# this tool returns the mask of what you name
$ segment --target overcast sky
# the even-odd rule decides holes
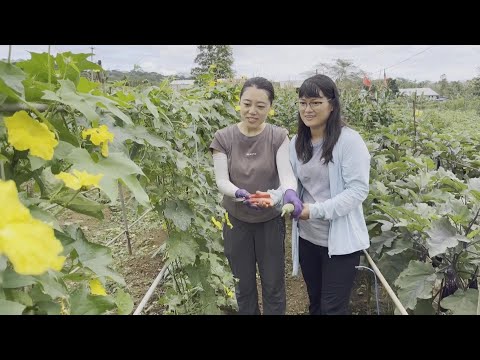
[[[387,77],[400,77],[420,81],[427,80],[438,81],[443,73],[449,81],[459,80],[464,81],[480,75],[480,45],[317,45],[233,45],[234,69],[237,76],[263,76],[275,81],[304,79],[304,72],[314,70],[317,63],[330,63],[339,58],[353,61],[354,65],[365,71],[372,79],[383,78],[383,70],[385,69]],[[197,45],[51,45],[52,54],[65,51],[71,51],[75,53],[91,53],[90,46],[94,47],[94,62],[101,58],[104,69],[129,71],[133,69],[134,64],[140,65],[143,70],[169,75],[177,73],[190,73],[190,69],[195,66],[194,60],[197,54]],[[29,59],[28,51],[37,52],[48,52],[48,45],[12,45],[12,59]],[[8,57],[8,45],[0,45],[0,60]]]

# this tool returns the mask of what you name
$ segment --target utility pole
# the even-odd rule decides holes
[[[96,49],[92,46],[90,47],[91,51],[91,62],[93,62],[93,50]],[[93,83],[94,77],[93,70],[91,70],[91,80]]]

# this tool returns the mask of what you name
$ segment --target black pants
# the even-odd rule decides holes
[[[223,229],[225,255],[229,262],[233,274],[239,281],[236,287],[235,292],[240,314],[251,315],[260,315],[256,278],[257,262],[260,275],[262,289],[263,311],[264,315],[285,315],[286,307],[285,276],[285,249],[284,245],[285,235],[285,223],[283,218],[279,216],[266,222],[258,223],[246,223],[235,218],[229,214],[229,218],[233,226],[231,230],[226,224]]]
[[[360,252],[343,255],[333,255],[330,259],[328,255],[328,248],[316,245],[300,237],[299,242],[299,257],[302,273],[306,284],[310,302],[309,311],[311,315],[349,315],[349,310],[348,305],[357,269],[354,267],[359,265],[360,259]]]

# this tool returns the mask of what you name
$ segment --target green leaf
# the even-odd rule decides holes
[[[56,101],[72,107],[73,108],[81,112],[91,123],[99,120],[99,116],[96,111],[96,101],[92,101],[88,98],[89,94],[82,94],[78,95],[76,92],[75,84],[69,80],[58,80],[61,85],[56,94],[48,90],[43,93],[45,94],[41,99]]]
[[[479,293],[477,289],[468,289],[464,292],[459,288],[454,294],[449,296],[445,298],[441,301],[441,306],[447,309],[451,310],[454,315],[477,315],[477,311],[478,299]]]
[[[187,234],[183,232],[173,232],[167,240],[167,246],[169,257],[173,260],[177,258],[181,259],[182,263],[186,265],[195,263],[195,261],[198,250],[198,244]]]
[[[48,315],[60,315],[61,313],[61,305],[55,302],[51,301],[42,301],[35,303],[38,308],[38,314],[41,315],[43,314]]]
[[[33,171],[34,171],[44,166],[47,162],[47,161],[43,159],[29,154],[28,157],[30,161],[30,170]]]
[[[6,63],[7,62],[0,61],[0,93],[4,92],[11,97],[10,93],[14,92],[14,98],[19,98],[17,97],[25,98],[24,86],[22,82],[25,78],[25,74],[21,69],[14,65]]]
[[[371,240],[371,244],[372,250],[373,250],[378,254],[380,254],[384,246],[385,247],[391,247],[393,240],[399,235],[392,231],[386,231],[384,232],[383,232],[378,236],[372,238]]]
[[[113,299],[109,296],[101,296],[89,295],[89,291],[86,285],[84,285],[75,291],[70,298],[71,310],[71,315],[96,315],[103,314],[109,310],[113,309],[115,307],[115,303]]]
[[[66,159],[69,155],[70,153],[76,149],[77,149],[77,146],[73,146],[75,145],[70,142],[62,141],[60,140],[57,146],[54,151],[54,159],[61,160]]]
[[[97,82],[93,82],[89,80],[84,77],[81,77],[77,86],[77,91],[81,93],[88,93],[93,90],[98,88],[100,85],[101,84]]]
[[[19,61],[16,65],[24,70],[29,76],[29,78],[33,78],[40,82],[48,83],[49,79],[49,72],[50,74],[50,79],[52,82],[56,82],[55,70],[54,68],[55,62],[55,58],[51,55],[45,52],[41,53],[30,52],[31,59],[24,61]]]
[[[83,194],[79,194],[72,200],[71,200],[76,191],[66,188],[64,188],[57,194],[53,200],[56,203],[69,209],[79,213],[91,216],[100,220],[104,219],[103,209],[104,205],[92,200],[88,199]]]
[[[46,211],[34,205],[33,205],[29,207],[30,213],[34,218],[39,220],[53,227],[55,230],[62,231],[62,229],[56,218],[53,215]]]
[[[10,301],[2,299],[0,299],[0,315],[21,315],[26,306],[17,302]]]
[[[164,211],[164,216],[168,219],[172,220],[176,227],[183,231],[187,230],[190,225],[191,221],[194,217],[194,215],[187,202],[182,200],[174,201],[167,201],[166,209]]]
[[[455,247],[458,243],[457,235],[458,236],[456,229],[452,226],[447,218],[444,217],[438,220],[432,221],[430,230],[425,231],[430,236],[427,239],[427,244],[429,249],[429,253],[430,257],[436,256],[445,252],[447,248]]]
[[[15,272],[13,269],[8,268],[4,270],[3,279],[3,288],[8,289],[13,288],[17,288],[26,286],[34,284],[37,281],[31,276],[25,275],[21,275]]]
[[[414,315],[435,315],[436,312],[434,308],[433,309],[432,300],[430,299],[418,299],[417,302],[416,306],[414,310]]]
[[[84,149],[76,149],[72,150],[65,160],[73,164],[72,168],[82,171],[86,171],[91,174],[102,174],[104,175],[100,182],[100,188],[105,192],[112,202],[116,201],[118,195],[117,180],[121,179],[138,198],[139,203],[145,204],[149,204],[148,196],[143,190],[138,182],[132,179],[130,175],[135,174],[144,175],[140,167],[137,165],[123,153],[111,153],[108,158],[103,158],[97,163],[95,163],[88,152]]]
[[[17,302],[24,305],[28,307],[32,307],[33,305],[33,301],[29,294],[22,290],[14,289],[10,289],[5,291],[6,295],[9,300]]]
[[[139,182],[136,177],[138,175],[131,174],[133,175],[125,176],[122,178],[125,184],[130,190],[137,201],[140,204],[145,207],[148,207],[150,204],[150,200],[147,194]]]
[[[53,299],[61,297],[67,297],[68,292],[64,284],[60,282],[57,276],[54,272],[49,270],[48,273],[43,274],[35,277],[38,281],[42,288],[44,293],[45,293],[52,297]]]
[[[122,290],[124,289],[119,288],[116,293],[115,300],[118,310],[118,314],[121,315],[128,315],[132,312],[134,305],[133,301],[130,295],[124,291]]]
[[[109,268],[113,261],[111,254],[111,248],[90,242],[85,237],[82,230],[77,226],[72,226],[67,229],[69,235],[76,240],[72,245],[78,254],[79,260],[85,268],[87,267],[98,275],[108,277],[123,286],[126,286],[125,281],[121,275]]]
[[[401,303],[407,308],[414,309],[417,302],[417,298],[424,299],[430,299],[432,296],[432,290],[436,277],[435,271],[431,265],[431,264],[413,260],[409,264],[407,268],[400,274],[394,284],[399,287],[398,294]]]

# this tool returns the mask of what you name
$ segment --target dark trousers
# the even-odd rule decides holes
[[[239,281],[236,286],[235,292],[240,314],[256,315],[260,314],[256,278],[257,262],[260,275],[262,289],[263,311],[264,315],[285,315],[286,307],[285,276],[285,249],[284,245],[285,235],[285,223],[283,218],[279,216],[269,221],[260,223],[246,223],[235,218],[229,214],[229,218],[233,226],[231,230],[226,224],[223,229],[225,255],[229,262],[233,274]]]
[[[360,259],[360,252],[343,255],[333,255],[330,259],[328,255],[328,248],[316,245],[300,237],[299,242],[299,259],[302,272],[307,288],[310,303],[308,312],[312,315],[349,315],[349,310],[348,305],[357,269],[354,267],[359,265]]]

